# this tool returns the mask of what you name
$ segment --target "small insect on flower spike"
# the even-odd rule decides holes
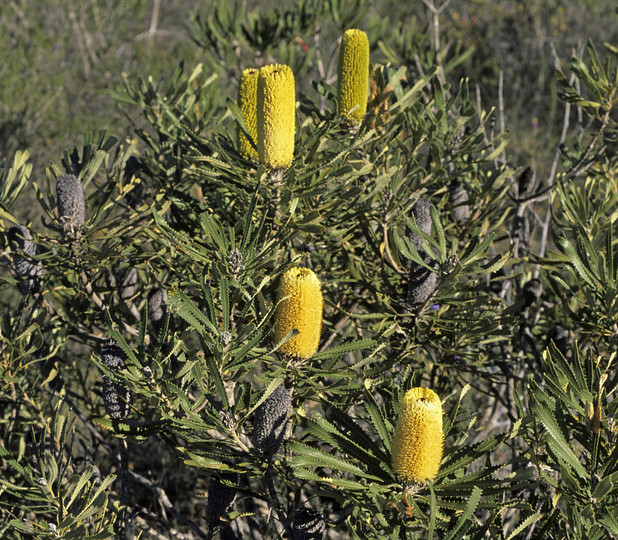
[[[280,349],[283,353],[296,358],[304,360],[311,358],[317,351],[321,332],[323,304],[323,299],[319,280],[312,270],[305,268],[296,267],[290,269],[282,276],[277,293],[277,300],[278,304],[275,315],[275,341],[279,342],[292,330],[297,329],[299,334],[285,342]]]
[[[293,161],[294,149],[295,117],[295,87],[294,74],[288,65],[273,64],[262,67],[259,73],[257,87],[257,143],[259,160],[268,169],[286,169]]]
[[[417,387],[406,392],[402,404],[392,444],[392,462],[393,470],[402,481],[418,483],[435,478],[439,471],[443,453],[442,408],[441,401],[437,394],[430,389]]]
[[[257,91],[259,70],[252,68],[248,68],[242,72],[238,90],[237,104],[242,114],[249,134],[257,146]],[[257,161],[258,157],[258,153],[256,148],[252,144],[243,130],[239,126],[237,132],[238,147],[240,152],[243,157]]]
[[[366,33],[357,29],[350,29],[343,34],[340,47],[338,66],[338,73],[337,94],[339,113],[343,116],[348,117],[354,124],[362,121],[367,109],[367,99],[369,83],[369,43]]]

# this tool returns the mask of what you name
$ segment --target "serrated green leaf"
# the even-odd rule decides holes
[[[537,402],[532,408],[533,413],[538,420],[543,424],[551,438],[555,444],[555,449],[557,453],[564,461],[567,464],[578,473],[581,478],[587,478],[587,473],[580,461],[576,457],[572,449],[564,437],[552,412],[546,407]]]

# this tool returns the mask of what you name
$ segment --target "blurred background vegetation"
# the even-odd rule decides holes
[[[216,3],[193,0],[46,0],[10,0],[0,6],[0,140],[0,161],[4,161],[19,149],[31,148],[35,177],[40,178],[44,167],[65,148],[81,144],[82,133],[104,129],[121,138],[131,133],[131,123],[109,91],[121,87],[124,75],[130,81],[139,76],[157,79],[171,73],[182,60],[188,67],[208,59],[201,47],[195,45],[194,13],[204,18],[213,13]],[[469,47],[470,52],[448,77],[455,82],[464,75],[477,87],[484,108],[499,107],[499,92],[502,87],[505,121],[511,133],[510,151],[515,165],[533,164],[542,173],[549,169],[547,148],[557,145],[562,119],[553,73],[557,63],[567,64],[572,54],[580,55],[589,37],[598,45],[616,40],[617,25],[602,23],[614,10],[613,0],[524,0],[520,1],[454,0],[440,14],[440,39],[445,51]],[[399,34],[383,26],[385,16],[413,43],[432,39],[433,15],[423,2],[352,2],[358,9],[354,22],[367,29],[372,39],[372,61],[384,61],[380,41],[391,47]],[[262,13],[280,15],[293,8],[293,3],[251,1],[242,3],[248,11],[259,5]],[[300,28],[301,35],[279,35],[299,48],[315,46],[315,28]],[[235,86],[221,85],[222,98],[233,97]],[[337,35],[320,36],[322,43],[335,43]],[[215,72],[222,66],[209,66]],[[235,2],[239,14],[241,2]]]

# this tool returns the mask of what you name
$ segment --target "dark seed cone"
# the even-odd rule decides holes
[[[543,290],[543,286],[541,282],[537,279],[532,279],[525,283],[523,287],[521,297],[524,303],[524,308],[530,307],[538,301],[542,294]]]
[[[568,352],[568,331],[562,327],[556,326],[552,326],[548,332],[545,347],[548,347],[552,340],[556,347],[565,358]]]
[[[413,206],[412,211],[413,217],[421,231],[426,234],[430,233],[432,225],[430,210],[431,203],[428,199],[420,198]],[[410,241],[415,247],[418,250],[420,250],[423,240],[421,236],[414,232],[410,231],[408,237]]]
[[[132,267],[127,269],[113,271],[116,279],[118,293],[123,300],[128,300],[136,294],[138,282],[138,273],[136,268]]]
[[[268,456],[274,454],[279,448],[283,440],[288,417],[291,406],[291,399],[290,394],[284,386],[279,386],[257,409],[255,413],[254,423],[253,444],[258,454],[264,456]]]
[[[503,269],[500,269],[495,272],[492,272],[490,276],[489,289],[491,292],[499,296],[503,289],[505,281],[504,279],[506,275]]]
[[[523,170],[518,179],[518,195],[520,198],[524,197],[533,185],[535,181],[536,174],[534,169],[529,166]]]
[[[109,376],[103,376],[102,391],[106,413],[114,420],[122,420],[128,415],[131,399],[131,393],[123,386],[115,382]],[[111,371],[115,372],[125,367],[126,356],[123,350],[112,340],[108,340],[106,344],[101,347],[101,362]]]
[[[23,294],[40,289],[40,275],[42,270],[39,264],[31,261],[15,253],[11,258],[11,267],[16,276],[20,279],[20,288]],[[24,226],[20,225],[16,225],[9,228],[7,232],[7,238],[11,251],[21,251],[30,256],[36,255],[37,248],[28,229]]]
[[[449,188],[449,199],[456,222],[460,224],[467,221],[469,219],[470,213],[469,206],[466,204],[469,199],[468,195],[462,183],[455,179],[451,181]]]
[[[121,385],[116,383],[106,376],[103,376],[102,391],[105,409],[108,416],[114,420],[121,420],[125,419],[129,411],[131,398],[130,392]]]
[[[222,519],[228,512],[235,500],[237,493],[234,488],[224,484],[216,478],[212,478],[209,483],[206,513],[205,518],[209,528],[212,529],[222,524]],[[222,476],[222,478],[231,482],[237,484],[239,480],[238,475],[234,473],[230,473]]]
[[[74,175],[64,175],[58,178],[56,185],[57,206],[60,226],[63,237],[69,240],[73,240],[79,237],[80,230],[84,223],[85,205],[83,188],[81,183]]]
[[[326,530],[326,526],[322,514],[318,511],[311,508],[302,507],[295,510],[292,516],[292,540],[318,540],[323,538]]]
[[[163,289],[159,288],[154,288],[148,295],[148,320],[158,333],[159,332],[164,322],[167,310],[167,292]]]

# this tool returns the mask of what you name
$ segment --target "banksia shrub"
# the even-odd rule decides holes
[[[343,34],[339,53],[338,68],[337,94],[339,113],[356,122],[361,122],[367,110],[367,100],[369,81],[369,43],[366,33],[357,29],[349,29]]]
[[[303,507],[295,510],[292,516],[292,540],[318,540],[323,538],[326,529],[326,525],[322,515],[319,511],[311,508]]]
[[[402,481],[416,483],[435,478],[439,470],[443,452],[442,411],[441,401],[437,394],[430,389],[417,387],[406,392],[401,407],[392,445],[392,462],[393,470]]]
[[[295,118],[295,82],[293,72],[288,65],[272,64],[260,69],[257,85],[257,143],[259,160],[267,169],[280,169],[287,168],[293,160],[294,148]]]
[[[274,454],[279,448],[284,438],[287,421],[291,406],[291,399],[289,391],[283,386],[278,386],[257,409],[255,413],[254,423],[253,442],[254,447],[259,455],[266,456]]]
[[[257,91],[259,70],[253,68],[249,68],[242,71],[238,90],[237,103],[242,114],[249,133],[254,142],[257,146]],[[243,157],[256,160],[258,159],[258,154],[257,150],[252,144],[242,129],[238,127],[237,135],[239,151]]]
[[[81,228],[84,222],[85,206],[83,187],[79,179],[72,175],[63,175],[57,179],[56,187],[57,205],[60,226],[63,237],[72,240],[78,237]]]
[[[232,487],[227,485],[216,478],[213,478],[209,481],[206,514],[205,518],[210,530],[222,524],[222,519],[228,512],[233,503],[236,498],[236,490]],[[235,484],[238,483],[238,474],[231,473],[223,476],[224,479]]]
[[[39,286],[39,281],[38,277],[41,272],[40,265],[25,258],[15,253],[11,257],[11,267],[14,273],[20,280],[20,286],[22,293],[26,294]],[[11,251],[21,251],[30,256],[36,255],[36,246],[28,229],[22,225],[16,225],[9,228],[7,232],[7,238]]]
[[[110,377],[103,375],[102,391],[106,413],[114,420],[122,420],[127,416],[131,399],[131,395],[129,391],[121,385],[115,382]],[[124,368],[125,364],[126,356],[124,352],[113,340],[109,340],[101,349],[101,362],[111,371],[115,372]]]
[[[299,334],[290,339],[281,346],[280,350],[284,353],[300,359],[309,359],[317,352],[320,338],[322,321],[323,299],[319,280],[312,270],[305,268],[296,267],[289,269],[282,277],[277,292],[277,307],[275,315],[275,341],[279,342],[292,330],[297,329]]]

